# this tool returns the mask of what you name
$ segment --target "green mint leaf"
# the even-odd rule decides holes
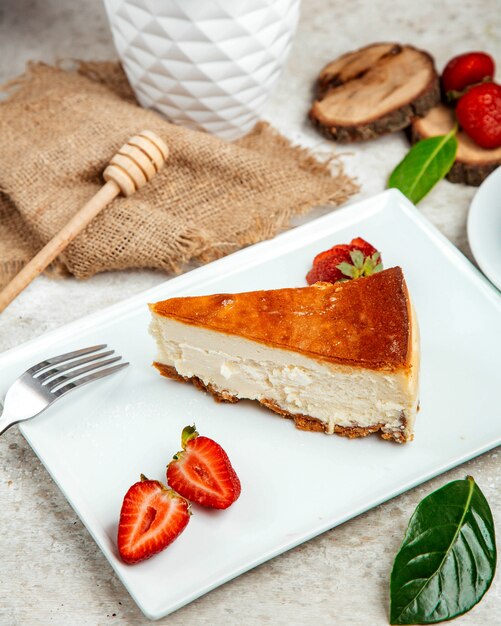
[[[358,274],[357,269],[352,265],[346,262],[342,262],[336,266],[343,274],[351,278],[356,278]]]
[[[363,253],[359,250],[356,249],[349,252],[350,256],[354,265],[357,269],[361,269],[363,267],[364,261],[364,257]]]
[[[456,126],[452,131],[448,134],[429,138],[419,141],[413,146],[404,158],[396,167],[390,175],[388,183],[388,188],[397,188],[416,205],[450,170],[454,162],[457,149]]]
[[[411,518],[391,573],[390,592],[390,621],[391,625],[404,624],[429,624],[448,620],[465,613],[481,600],[491,584],[496,569],[496,549],[494,523],[490,508],[482,492],[471,476],[465,479],[451,482],[422,500]]]

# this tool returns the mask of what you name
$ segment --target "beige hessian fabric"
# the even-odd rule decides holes
[[[358,187],[345,175],[339,162],[320,163],[305,150],[291,145],[267,124],[261,122],[249,135],[234,143],[228,143],[213,136],[172,125],[156,113],[139,107],[136,103],[121,68],[115,63],[80,64],[78,72],[59,69],[42,64],[31,64],[25,75],[9,84],[10,97],[0,104],[0,283],[5,284],[40,247],[49,240],[102,185],[101,175],[110,158],[129,137],[147,127],[157,133],[168,143],[171,152],[168,164],[149,184],[129,198],[119,197],[86,228],[59,258],[55,268],[67,271],[81,279],[102,271],[129,268],[156,268],[176,273],[190,260],[205,262],[274,235],[287,226],[291,217],[307,211],[315,205],[343,203]]]

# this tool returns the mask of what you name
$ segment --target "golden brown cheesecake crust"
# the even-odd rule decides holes
[[[156,315],[174,319],[180,322],[246,338],[269,346],[294,351],[323,361],[376,370],[392,371],[411,368],[411,305],[401,267],[394,267],[364,278],[334,284],[318,283],[310,287],[174,298],[149,305],[151,310]]]
[[[409,440],[404,435],[406,424],[405,416],[402,416],[400,422],[402,430],[396,430],[389,432],[383,431],[384,423],[379,423],[366,427],[355,426],[347,427],[335,425],[333,433],[350,438],[355,438],[364,437],[374,433],[378,432],[383,439],[392,440],[398,443],[404,443]],[[236,403],[240,399],[223,390],[216,390],[211,384],[205,384],[202,380],[197,377],[186,377],[179,375],[175,368],[154,361],[153,365],[159,371],[162,376],[181,382],[190,382],[199,389],[210,393],[216,402],[223,402]],[[307,431],[325,432],[327,428],[326,424],[315,418],[300,414],[293,414],[285,410],[272,401],[264,399],[259,401],[262,405],[283,417],[291,419],[294,421],[296,428]]]

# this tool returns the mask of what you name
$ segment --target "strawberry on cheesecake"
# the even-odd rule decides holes
[[[162,375],[176,380],[191,381],[198,387],[208,391],[219,401],[235,402],[243,398],[255,400],[279,414],[294,419],[297,428],[358,437],[377,432],[385,439],[404,442],[413,438],[413,427],[418,405],[419,339],[417,323],[402,271],[398,266],[363,278],[334,284],[318,283],[308,287],[242,293],[173,298],[150,305],[152,316],[150,330],[157,342],[158,352],[154,365]]]

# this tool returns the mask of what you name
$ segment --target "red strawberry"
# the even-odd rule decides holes
[[[179,536],[186,526],[190,518],[189,504],[186,500],[156,480],[149,480],[141,474],[141,481],[131,486],[125,495],[121,510],[118,531],[118,550],[123,561],[131,564],[146,559],[163,550]]]
[[[329,249],[318,254],[314,259],[312,268],[305,278],[310,285],[316,282],[335,282],[369,275],[381,270],[382,266],[379,252],[370,244],[358,236],[348,244],[338,244]]]
[[[338,267],[341,263],[350,261],[349,252],[348,250],[346,253],[328,250],[323,253],[321,258],[316,257],[313,266],[306,276],[307,283],[310,285],[319,282],[329,282],[334,283],[338,281],[346,279],[346,277]]]
[[[366,256],[371,256],[378,251],[369,243],[360,237],[352,239],[349,245],[359,250]]]
[[[220,509],[226,509],[239,497],[241,490],[240,482],[234,470],[226,453],[220,445],[211,439],[200,435],[193,426],[186,426],[182,432],[182,446],[183,450],[177,453],[167,467],[167,478],[169,485],[183,496],[189,500],[205,506]]]
[[[459,99],[456,109],[457,120],[467,134],[481,147],[487,149],[495,149],[501,147],[501,86],[489,81],[473,87]]]
[[[481,52],[468,52],[455,57],[448,62],[442,74],[442,81],[443,89],[446,94],[453,92],[461,92],[468,86],[488,80],[492,80],[495,70],[495,66],[493,58],[488,54]],[[458,97],[458,93],[452,93],[452,97]]]

